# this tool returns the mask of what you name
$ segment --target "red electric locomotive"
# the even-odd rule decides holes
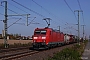
[[[65,43],[64,38],[64,34],[59,32],[58,30],[54,30],[51,28],[36,28],[34,32],[33,39],[33,48],[39,48],[37,49],[43,48],[47,48],[52,47],[58,45],[64,44]]]

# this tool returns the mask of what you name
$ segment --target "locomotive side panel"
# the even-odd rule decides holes
[[[64,35],[65,34],[61,33],[61,42],[65,43],[63,42],[65,42],[64,39]]]
[[[49,38],[48,42],[50,46],[51,45],[52,45],[56,44],[57,40],[57,33],[51,30],[52,31],[48,31],[51,33],[47,35],[49,35],[48,39]]]

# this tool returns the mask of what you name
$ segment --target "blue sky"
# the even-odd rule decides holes
[[[80,36],[82,37],[82,27],[81,25],[85,24],[86,25],[85,28],[85,36],[88,36],[90,34],[89,30],[90,31],[89,25],[90,25],[89,21],[90,22],[89,18],[90,20],[90,0],[18,0],[14,0],[15,2],[12,1],[13,0],[6,0],[8,3],[8,15],[16,15],[21,14],[19,15],[26,14],[30,14],[30,17],[28,21],[30,22],[28,22],[29,24],[32,20],[32,23],[28,26],[26,26],[26,16],[8,16],[8,27],[9,25],[10,27],[8,29],[8,33],[11,34],[11,33],[16,34],[16,33],[20,34],[24,36],[32,36],[35,28],[39,27],[42,28],[47,26],[46,22],[42,19],[47,18],[51,18],[50,25],[51,23],[50,27],[56,29],[58,29],[58,26],[60,26],[61,31],[65,33],[73,34],[77,35],[77,31],[76,31],[78,27],[74,24],[77,24],[77,13],[76,11],[74,16],[74,12],[75,10],[79,10],[82,9],[83,11],[83,15],[81,11],[80,13]],[[2,4],[4,6],[2,6],[0,6],[0,20],[3,20],[5,19],[4,16],[4,8],[5,4],[3,2]],[[1,21],[0,22],[0,33],[2,33],[2,31],[4,28],[4,23]],[[11,24],[18,20],[20,19],[18,18],[22,18],[21,20],[16,23],[22,23],[20,24],[13,24],[15,25],[10,26]],[[22,5],[26,7],[23,7],[16,3],[14,3],[17,2],[21,4]],[[0,0],[0,2],[2,1],[6,1],[4,0]],[[38,24],[32,24],[34,23],[40,23]],[[68,8],[67,4],[70,6]],[[65,1],[67,2],[67,3],[66,5]],[[30,9],[25,9],[28,8]],[[36,17],[35,19],[33,18]],[[79,3],[77,2],[79,1]],[[71,11],[70,9],[71,7]],[[0,4],[1,5],[1,2]],[[31,10],[33,11],[30,11]]]

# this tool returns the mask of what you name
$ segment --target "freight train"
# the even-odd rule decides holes
[[[67,34],[63,34],[65,33],[58,31],[60,30],[55,30],[51,28],[46,28],[48,27],[44,28],[37,28],[34,30],[33,41],[33,48],[36,49],[50,48],[52,47],[59,46],[72,43],[76,42],[75,36],[73,35]]]

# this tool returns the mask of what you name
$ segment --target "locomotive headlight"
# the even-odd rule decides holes
[[[39,37],[34,37],[34,39],[37,39]]]
[[[42,39],[46,39],[46,37],[42,37]]]

